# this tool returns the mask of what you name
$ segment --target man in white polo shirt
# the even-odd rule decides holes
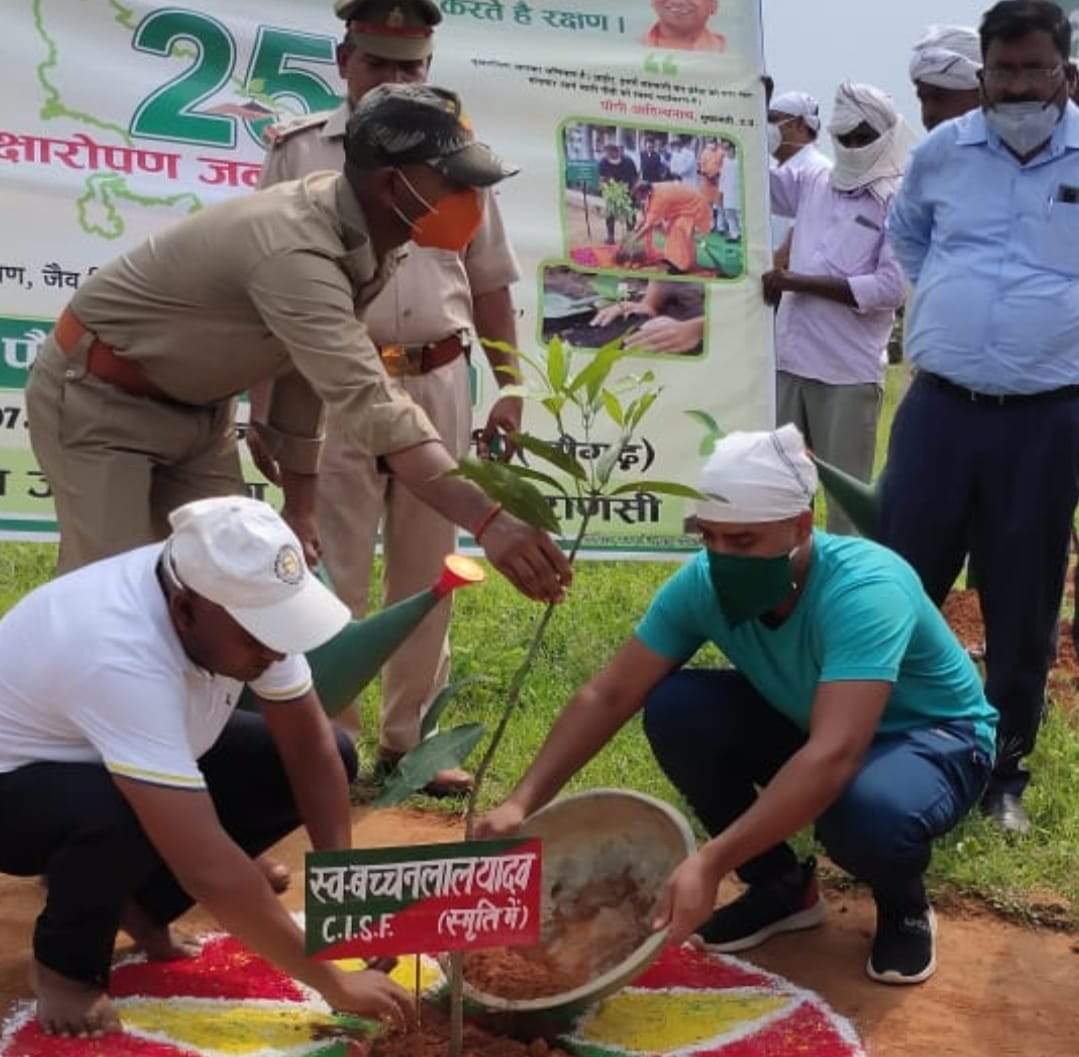
[[[96,1035],[120,1027],[106,992],[116,932],[121,925],[155,958],[179,957],[185,952],[169,935],[169,923],[198,901],[246,945],[321,993],[333,1008],[402,1020],[410,1016],[409,996],[380,973],[350,974],[305,958],[302,932],[281,905],[253,858],[303,822],[316,849],[350,847],[348,785],[357,768],[354,747],[328,722],[313,688],[305,653],[334,636],[348,620],[348,610],[309,573],[298,538],[268,505],[240,497],[195,501],[172,512],[170,539],[85,566],[30,593],[0,621],[0,872],[47,876],[48,896],[34,929],[32,975],[40,1021],[47,1032]],[[245,682],[256,692],[261,714],[234,711]]]

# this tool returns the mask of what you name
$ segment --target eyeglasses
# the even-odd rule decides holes
[[[1063,73],[1063,64],[1058,64],[1050,67],[1018,66],[1007,64],[987,66],[984,71],[985,82],[1001,85],[1011,84],[1021,79],[1026,79],[1035,84],[1047,85],[1052,83]]]

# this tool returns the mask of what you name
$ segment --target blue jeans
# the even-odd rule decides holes
[[[875,898],[888,903],[905,905],[923,902],[922,876],[930,861],[932,841],[952,829],[980,798],[990,775],[991,761],[977,743],[970,723],[949,723],[874,738],[859,770],[839,797],[816,821],[816,833],[833,862],[872,888]],[[682,670],[664,679],[645,700],[644,729],[659,764],[711,835],[719,834],[752,805],[758,792],[806,742],[806,735],[771,706],[740,673],[730,670]],[[765,884],[780,878],[797,863],[793,850],[784,842],[741,866],[736,872],[748,884]]]

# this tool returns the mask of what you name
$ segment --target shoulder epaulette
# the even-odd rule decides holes
[[[332,109],[287,119],[272,125],[266,130],[264,135],[271,148],[276,148],[300,132],[321,127],[325,125],[334,112]]]

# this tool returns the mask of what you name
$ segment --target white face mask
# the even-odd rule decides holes
[[[788,118],[778,122],[769,122],[766,130],[767,142],[767,148],[770,155],[775,156],[783,144],[783,138],[782,127],[786,124],[795,119]]]
[[[1064,109],[1054,99],[1047,103],[1032,101],[1000,103],[985,110],[986,123],[1009,148],[1021,157],[1028,157],[1047,143],[1052,137],[1054,129],[1063,117]]]
[[[836,162],[832,180],[834,186],[840,191],[853,191],[871,183],[874,172],[884,156],[890,148],[892,137],[886,133],[881,135],[874,141],[862,147],[854,148],[844,147],[833,134],[833,148]]]

